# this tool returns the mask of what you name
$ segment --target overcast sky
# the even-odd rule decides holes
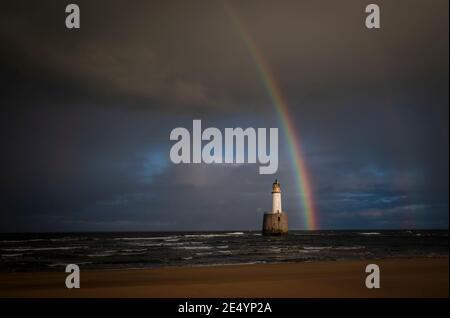
[[[291,230],[306,227],[287,142],[270,97],[259,76],[254,60],[221,1],[75,1],[81,8],[81,30],[69,30],[64,27],[66,1],[17,1],[3,2],[0,17],[1,150],[0,231],[19,231],[238,230],[261,229],[263,212],[271,209],[271,184],[277,177],[283,188],[283,208],[288,212]],[[299,133],[307,166],[310,173],[319,224],[321,229],[374,228],[449,228],[449,126],[448,1],[377,1],[381,8],[381,30],[367,30],[364,25],[366,1],[247,0],[226,1],[265,57],[288,103],[289,111]],[[192,130],[192,119],[201,119],[204,127],[279,127],[279,169],[276,175],[259,175],[257,165],[174,165],[169,158],[171,129],[182,126]]]

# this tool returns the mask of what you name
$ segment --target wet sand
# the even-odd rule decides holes
[[[449,265],[448,258],[434,258],[432,259],[406,259],[359,261],[348,261],[244,265],[197,267],[173,267],[152,269],[104,270],[81,270],[81,289],[66,289],[65,284],[66,272],[0,273],[0,297],[158,297],[276,297],[449,297]],[[381,289],[366,289],[365,284],[365,266],[371,263],[379,264],[381,273]]]

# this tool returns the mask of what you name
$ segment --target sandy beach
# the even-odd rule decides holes
[[[0,297],[210,297],[359,297],[449,297],[449,267],[448,258],[435,258],[433,259],[406,259],[359,261],[346,261],[302,263],[264,264],[201,267],[172,267],[153,269],[105,270],[81,271],[81,289],[66,289],[65,284],[66,273],[54,272],[16,273],[0,273]],[[371,263],[379,264],[381,272],[381,289],[366,289],[365,284],[365,266]]]

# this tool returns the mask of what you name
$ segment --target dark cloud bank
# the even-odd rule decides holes
[[[282,182],[284,207],[289,214],[291,229],[305,227],[286,142],[280,129],[280,163],[277,175],[258,175],[258,165],[173,165],[169,158],[169,131],[178,126],[190,128],[194,119],[202,119],[204,127],[281,127],[248,49],[219,1],[78,1],[82,17],[81,30],[67,31],[64,25],[66,3],[59,1],[11,1],[3,4],[0,16],[1,74],[1,198],[0,231],[196,230],[259,229],[263,211],[270,208],[270,186],[275,176]],[[364,27],[364,1],[228,1],[229,5],[262,51],[288,101],[292,119],[298,128],[311,178],[321,228],[448,228],[449,142],[448,117],[448,1],[378,1],[382,11],[382,29],[371,32]]]

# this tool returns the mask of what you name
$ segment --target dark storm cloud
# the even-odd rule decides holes
[[[23,53],[24,57],[56,77],[63,73],[65,80],[87,90],[103,93],[106,97],[115,96],[128,98],[126,107],[139,106],[169,110],[174,108],[180,110],[190,107],[203,109],[233,106],[237,95],[246,98],[246,104],[254,103],[255,96],[264,96],[260,89],[251,61],[243,45],[236,45],[238,36],[225,15],[220,2],[201,1],[191,4],[180,1],[165,3],[138,1],[130,5],[123,1],[81,1],[83,28],[69,34],[63,23],[65,16],[63,3],[46,2],[41,5],[35,4],[24,13],[21,3],[15,3],[2,12],[2,37]],[[112,105],[111,98],[107,98],[107,104]],[[41,16],[45,11],[45,21]],[[248,84],[243,88],[244,80]]]
[[[68,31],[64,26],[66,3],[59,1],[13,1],[3,4],[0,14],[1,64],[1,202],[0,231],[103,230],[259,229],[262,212],[270,207],[270,185],[274,176],[259,176],[256,165],[233,166],[173,165],[168,158],[170,130],[179,126],[190,128],[194,118],[202,118],[204,126],[229,127],[280,127],[250,52],[221,1],[77,1],[81,9],[81,29]],[[315,202],[322,228],[345,228],[448,227],[448,1],[381,1],[382,29],[369,31],[364,26],[364,1],[227,1],[230,7],[264,55],[289,103],[291,117],[299,131],[305,157],[312,179]],[[304,222],[286,141],[280,129],[280,164],[277,176],[283,183],[283,204],[289,215],[291,228],[302,228]]]
[[[125,96],[153,109],[164,104],[164,109],[185,109],[194,106],[211,110],[244,105],[253,108],[267,104],[266,96],[258,80],[251,56],[221,1],[168,1],[160,2],[136,1],[130,4],[124,1],[78,1],[82,14],[82,29],[69,32],[63,24],[65,3],[58,1],[14,1],[3,6],[1,16],[1,35],[41,72],[91,90],[109,95]],[[432,5],[424,1],[395,2],[383,1],[379,3],[382,9],[383,29],[369,32],[363,25],[365,3],[361,1],[285,1],[281,4],[273,1],[228,1],[229,5],[262,51],[289,98],[293,100],[308,101],[319,98],[331,100],[346,98],[351,94],[366,96],[407,88],[411,85],[442,89],[447,81],[448,60],[444,53],[448,52],[448,22],[446,13],[449,4],[445,1],[434,1]],[[21,60],[17,59],[8,63],[21,64]]]

